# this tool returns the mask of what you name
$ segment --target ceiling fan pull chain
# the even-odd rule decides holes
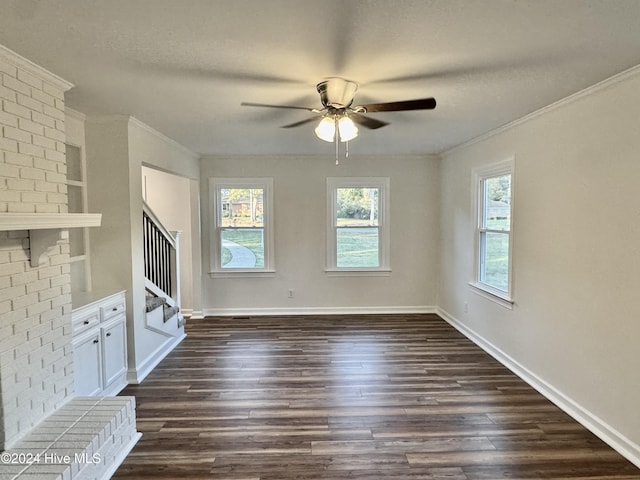
[[[336,165],[339,165],[339,136],[337,132],[336,131],[335,140],[335,149]]]
[[[346,141],[345,144],[345,158],[346,160],[349,156],[349,141]]]

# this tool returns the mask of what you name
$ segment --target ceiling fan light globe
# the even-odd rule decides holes
[[[323,117],[323,118],[315,129],[315,133],[318,138],[327,142],[334,142],[335,139],[336,129],[335,119],[331,117]]]
[[[351,140],[357,137],[358,133],[358,129],[354,122],[347,116],[342,116],[338,121],[338,128],[341,142],[346,142]]]

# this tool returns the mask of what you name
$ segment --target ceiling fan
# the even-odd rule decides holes
[[[330,77],[316,85],[323,107],[319,109],[315,108],[297,106],[264,104],[260,103],[242,102],[242,106],[262,107],[305,110],[322,116],[321,120],[315,130],[316,136],[328,142],[336,142],[336,149],[338,140],[346,142],[356,137],[358,130],[355,123],[369,129],[377,129],[387,125],[389,123],[363,115],[368,113],[406,111],[415,110],[428,110],[436,108],[436,100],[432,98],[425,98],[412,100],[359,105],[353,106],[354,97],[359,85],[355,82],[338,77]],[[304,120],[281,126],[283,128],[292,128],[316,121],[318,117],[312,117]]]

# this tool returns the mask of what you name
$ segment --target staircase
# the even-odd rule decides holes
[[[146,300],[146,328],[169,337],[178,337],[183,335],[184,318],[180,312],[179,243],[180,231],[169,232],[160,221],[147,204],[143,202],[143,228],[144,250],[145,286],[147,295]]]

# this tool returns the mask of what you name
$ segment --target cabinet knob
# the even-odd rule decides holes
[[[112,308],[112,311],[117,311],[118,309],[119,308],[116,307]]]
[[[98,339],[94,339],[93,342],[94,344],[98,344],[99,342],[99,340]]]
[[[110,331],[109,333],[106,334],[107,337],[110,337],[111,335]]]
[[[85,325],[87,325],[91,322],[89,320],[85,320],[83,323]]]

